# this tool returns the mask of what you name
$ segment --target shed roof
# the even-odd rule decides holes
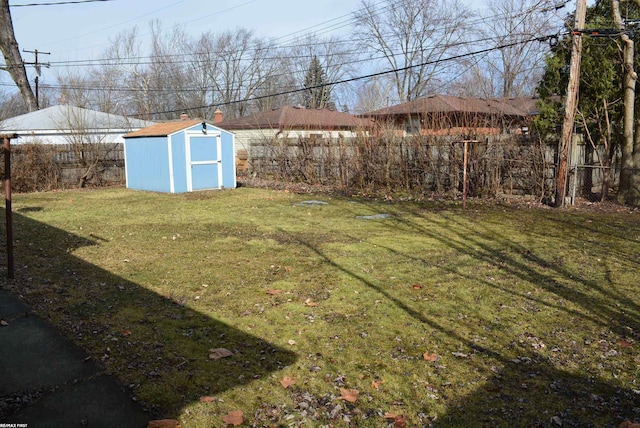
[[[202,123],[202,120],[182,120],[178,121],[167,122],[154,124],[130,133],[126,134],[124,138],[147,137],[158,137],[167,136],[172,134]]]
[[[0,124],[0,128],[3,133],[12,132],[20,134],[41,131],[59,131],[82,127],[87,130],[129,130],[147,126],[153,122],[82,108],[70,105],[57,105],[4,120]]]
[[[360,118],[347,113],[324,109],[308,109],[301,107],[284,106],[277,109],[258,113],[253,115],[235,119],[225,120],[216,124],[218,127],[229,130],[258,129],[306,129],[325,130],[348,129],[369,128],[373,126],[373,122],[370,119]]]
[[[431,95],[407,102],[368,113],[362,116],[383,116],[409,114],[452,113],[487,114],[526,117],[537,113],[536,98],[532,97],[502,98],[487,98],[463,97],[444,95]]]

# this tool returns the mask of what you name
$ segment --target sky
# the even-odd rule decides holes
[[[347,32],[351,28],[347,24],[351,14],[361,6],[363,0],[134,0],[9,0],[15,34],[25,63],[34,62],[34,54],[26,51],[39,50],[39,63],[50,63],[94,59],[111,44],[111,40],[117,34],[137,26],[139,35],[149,35],[149,23],[154,20],[160,21],[164,29],[169,30],[176,25],[183,26],[187,33],[194,37],[209,31],[215,34],[224,31],[245,28],[253,30],[257,37],[274,38],[281,43],[310,32],[316,32],[326,37]],[[56,73],[65,70],[53,67],[42,69],[41,83],[55,83]],[[5,91],[13,85],[8,73],[0,73],[0,89]],[[483,8],[487,0],[462,0],[471,8],[477,11]],[[36,70],[31,66],[26,66],[32,85]],[[44,5],[48,3],[65,3],[71,4]],[[19,5],[39,4],[34,6]]]
[[[176,25],[183,26],[189,34],[195,37],[208,31],[214,33],[241,28],[252,29],[258,37],[289,39],[293,36],[300,36],[311,30],[326,30],[327,26],[336,26],[335,35],[347,28],[341,25],[360,4],[361,0],[229,0],[225,1],[195,0],[105,0],[77,4],[28,6],[22,7],[17,5],[40,3],[57,3],[69,0],[9,0],[10,8],[16,37],[25,62],[34,62],[34,54],[22,51],[39,51],[38,59],[41,63],[91,59],[110,46],[114,35],[137,26],[141,35],[149,35],[149,22],[158,19],[167,30]],[[41,80],[53,83],[55,77],[54,70],[43,68]],[[10,81],[7,73],[3,73],[2,82]],[[32,81],[34,73],[32,66],[28,71]]]

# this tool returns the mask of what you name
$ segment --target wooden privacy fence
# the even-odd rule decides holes
[[[13,146],[13,187],[16,192],[44,191],[57,189],[81,187],[97,187],[119,185],[125,184],[124,159],[124,149],[122,144],[118,143],[105,144],[101,143],[88,143],[84,144],[66,144],[62,145],[40,144],[22,144]]]
[[[258,178],[332,186],[343,189],[364,190],[386,189],[440,195],[459,195],[464,189],[464,140],[440,136],[405,137],[383,136],[329,139],[317,138],[255,140],[250,143],[248,152],[240,160],[246,163],[247,173]],[[540,200],[551,197],[555,191],[556,146],[548,146],[529,136],[503,135],[483,139],[478,138],[469,146],[467,172],[468,196],[530,195]],[[12,144],[12,185],[15,192],[43,191],[67,188],[124,185],[125,180],[123,144],[93,144],[80,145]],[[591,200],[604,200],[610,187],[615,188],[619,177],[616,160],[608,167],[586,164],[579,145],[571,164],[580,166],[578,171],[571,174],[571,197],[587,197]],[[608,175],[602,171],[612,171]]]
[[[281,139],[252,141],[249,150],[249,173],[257,177],[335,186],[354,189],[384,188],[442,194],[462,192],[464,169],[464,140],[439,136],[417,137],[361,137],[350,139]],[[548,196],[553,188],[554,166],[554,150],[526,136],[496,136],[480,140],[469,146],[467,173],[470,196],[491,196],[503,194],[534,195],[541,198]]]

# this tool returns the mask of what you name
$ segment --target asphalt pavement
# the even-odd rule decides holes
[[[0,288],[0,428],[19,427],[37,428],[72,427],[102,427],[145,428],[152,419],[124,388],[98,364],[91,360],[83,350],[45,321],[32,313],[31,308],[18,297]]]

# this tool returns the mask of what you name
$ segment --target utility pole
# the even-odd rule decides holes
[[[577,0],[574,27],[572,33],[572,49],[570,63],[570,71],[565,106],[564,118],[561,138],[558,149],[558,164],[555,203],[555,207],[564,206],[564,202],[567,188],[568,176],[568,161],[572,144],[573,131],[579,91],[580,73],[582,46],[582,30],[584,29],[586,16],[586,0]]]
[[[23,52],[30,53],[34,53],[34,62],[25,62],[24,65],[33,65],[36,71],[35,84],[36,109],[39,109],[39,77],[41,74],[41,66],[49,67],[51,63],[39,63],[38,58],[38,54],[50,55],[50,52],[41,52],[36,49],[32,51],[26,50],[23,49]]]

